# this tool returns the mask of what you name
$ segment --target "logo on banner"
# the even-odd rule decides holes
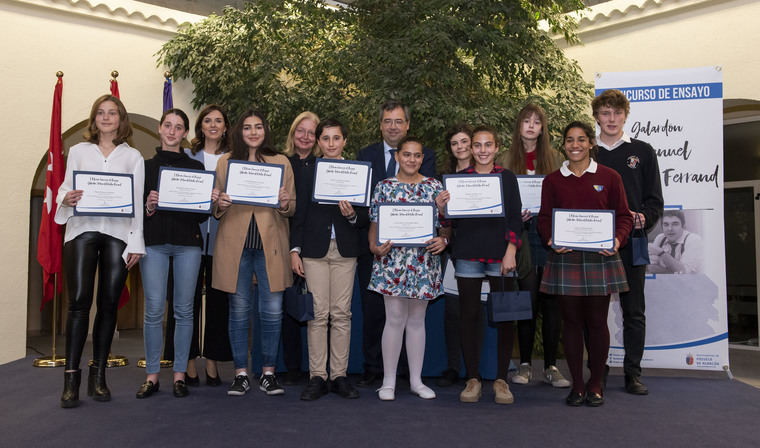
[[[691,366],[692,365],[694,364],[694,358],[692,354],[690,353],[688,353],[685,360],[687,365]]]
[[[603,185],[593,185],[593,188],[598,192],[599,192],[603,191],[604,187]]]
[[[632,169],[636,169],[639,165],[640,164],[640,160],[638,156],[633,155],[628,157],[626,163],[627,166]]]

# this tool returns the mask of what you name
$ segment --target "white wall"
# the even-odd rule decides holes
[[[64,71],[62,131],[87,118],[93,99],[109,90],[110,71],[117,70],[121,97],[129,112],[159,118],[162,108],[163,68],[157,68],[155,54],[177,29],[177,23],[198,21],[201,17],[125,0],[115,1],[72,2],[51,0],[0,0],[0,44],[3,56],[0,60],[0,128],[4,149],[3,163],[0,167],[0,188],[3,198],[0,222],[3,255],[0,259],[0,340],[0,364],[25,357],[29,230],[29,199],[36,168],[47,151],[55,72]],[[174,104],[193,116],[190,104],[192,85],[180,82],[174,85]]]
[[[760,32],[757,21],[760,16],[760,2],[749,0],[708,1],[704,0],[646,0],[630,1],[614,0],[596,6],[584,14],[587,18],[580,22],[579,33],[582,45],[565,48],[565,55],[579,62],[587,81],[592,82],[596,72],[651,70],[719,65],[723,68],[724,98],[760,99],[760,59],[757,55]],[[565,41],[557,41],[562,46]]]

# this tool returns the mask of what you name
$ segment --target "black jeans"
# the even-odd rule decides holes
[[[99,232],[85,232],[65,244],[63,250],[63,260],[69,297],[69,307],[67,321],[66,350],[66,370],[78,370],[84,345],[87,337],[89,322],[89,314],[93,299],[96,268],[98,273],[97,311],[93,328],[93,359],[96,366],[103,366],[107,359],[117,321],[118,302],[127,276],[126,266],[122,258],[122,254],[127,245],[123,241]]]
[[[385,324],[385,308],[383,296],[367,289],[369,284],[374,256],[368,252],[358,257],[357,271],[362,302],[363,325],[362,330],[363,342],[364,368],[365,372],[381,374],[383,371],[381,343],[382,335]]]

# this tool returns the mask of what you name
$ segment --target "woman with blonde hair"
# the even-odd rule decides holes
[[[298,201],[307,196],[312,187],[308,178],[314,167],[316,156],[320,153],[315,133],[320,120],[316,114],[310,111],[304,111],[293,120],[286,141],[284,153],[289,159],[293,172],[295,181],[296,197]],[[283,385],[294,385],[299,383],[303,377],[301,366],[303,348],[301,333],[302,324],[286,313],[282,320],[282,331],[283,357],[287,372],[282,381]],[[295,217],[290,217],[290,231],[292,236]]]

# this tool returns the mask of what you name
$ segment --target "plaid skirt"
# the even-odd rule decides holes
[[[541,281],[540,291],[547,294],[574,296],[602,296],[614,293],[625,292],[629,290],[623,265],[619,255],[605,256],[595,252],[573,251],[562,255],[550,250]]]

